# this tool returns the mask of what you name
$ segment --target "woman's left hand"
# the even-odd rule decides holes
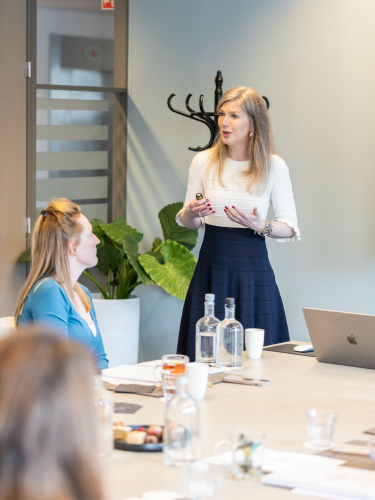
[[[253,229],[255,231],[260,231],[264,228],[265,224],[264,220],[261,217],[257,207],[254,208],[252,213],[247,213],[237,207],[233,206],[231,208],[226,206],[224,210],[228,218],[232,221],[246,227]]]

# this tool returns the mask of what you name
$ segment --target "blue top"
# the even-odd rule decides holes
[[[26,299],[22,312],[19,317],[19,324],[24,325],[37,323],[47,325],[70,339],[85,345],[94,358],[97,368],[102,369],[108,368],[108,362],[99,328],[91,295],[88,289],[82,285],[80,285],[86,293],[90,299],[91,305],[91,316],[94,322],[97,333],[95,337],[87,323],[81,316],[73,305],[64,289],[52,278],[42,278],[33,286]]]

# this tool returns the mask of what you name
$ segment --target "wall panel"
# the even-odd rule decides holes
[[[26,247],[26,112],[26,80],[24,72],[24,64],[26,60],[26,22],[27,0],[19,0],[12,2],[5,0],[0,0],[0,317],[13,315],[18,294],[26,276],[26,269],[25,264],[16,264],[17,257]]]

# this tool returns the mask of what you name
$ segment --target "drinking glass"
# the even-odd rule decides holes
[[[230,449],[232,453],[233,465],[232,471],[233,475],[236,479],[246,478],[250,476],[258,476],[262,474],[262,465],[266,439],[264,435],[258,434],[253,434],[240,429],[232,436],[231,441],[220,441],[215,446],[215,452],[217,456],[222,463],[226,463],[221,458],[222,448],[226,447]]]
[[[314,448],[319,449],[326,449],[330,447],[332,443],[332,439],[335,428],[335,426],[338,416],[338,412],[330,410],[323,410],[311,409],[306,411],[308,436],[310,440],[309,445]]]
[[[169,400],[173,398],[176,392],[176,378],[184,374],[185,372],[185,366],[189,361],[189,357],[184,355],[165,355],[161,357],[161,363],[154,366],[154,375],[157,380],[162,384],[165,398]]]
[[[221,467],[212,467],[207,462],[197,461],[190,466],[188,474],[188,485],[189,497],[192,500],[217,500],[221,490],[223,489],[225,474]]]

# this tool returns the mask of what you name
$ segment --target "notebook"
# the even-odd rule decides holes
[[[266,485],[283,487],[288,488],[299,488],[323,493],[327,493],[355,498],[359,500],[375,500],[375,471],[357,469],[343,466],[337,467],[327,467],[320,465],[308,465],[310,466],[286,467],[262,477],[262,483]]]

